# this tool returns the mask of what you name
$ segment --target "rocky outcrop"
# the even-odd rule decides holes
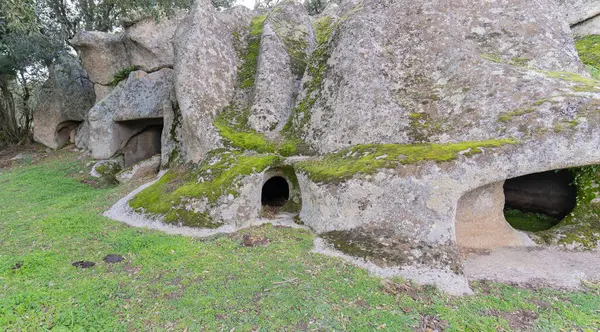
[[[127,52],[120,35],[95,31],[82,31],[69,41],[80,53],[84,67],[93,83],[108,86],[112,84],[115,75],[120,71],[131,66]]]
[[[198,165],[173,169],[129,202],[132,209],[168,224],[226,231],[249,225],[270,209],[259,200],[271,173],[278,172],[302,198],[298,222],[313,230],[331,250],[367,260],[371,266],[411,278],[427,270],[427,280],[455,293],[469,292],[459,252],[460,247],[485,249],[510,245],[533,245],[529,235],[513,230],[501,214],[505,199],[501,184],[507,179],[545,171],[600,163],[599,136],[600,83],[587,74],[575,50],[569,27],[558,7],[545,1],[422,1],[364,1],[356,3],[350,1],[313,20],[314,35],[297,3],[286,1],[264,16],[238,12],[239,25],[232,24],[232,12],[215,12],[206,1],[199,1],[177,30],[175,38],[175,88],[180,110],[167,117],[181,143],[181,159]],[[308,56],[305,70],[293,60]],[[296,38],[294,50],[286,43],[287,37]]]
[[[253,104],[250,110],[248,122],[251,128],[259,132],[271,132],[278,128],[280,130],[287,121],[300,87],[300,81],[304,74],[309,57],[315,45],[315,38],[311,20],[303,4],[293,1],[285,1],[269,14],[265,21],[260,46]]]
[[[126,80],[122,82],[105,98],[93,107],[89,112],[88,121],[90,129],[90,147],[93,157],[99,159],[106,159],[111,157],[126,146],[130,139],[141,132],[153,127],[160,127],[162,131],[164,113],[172,113],[176,106],[174,91],[174,71],[170,69],[163,69],[150,74],[140,71],[132,72]],[[152,151],[148,157],[160,152],[160,146],[155,150],[151,146],[145,148]],[[169,135],[165,135],[164,140],[170,140]],[[126,162],[126,167],[131,164]],[[151,138],[148,142],[154,141]]]
[[[208,0],[198,0],[187,17],[176,30],[175,43],[175,60],[176,81],[175,86],[181,114],[182,124],[182,150],[188,160],[199,162],[211,150],[220,146],[220,137],[217,130],[213,125],[214,118],[228,105],[233,97],[236,79],[236,71],[238,63],[234,43],[233,31],[219,16]]]
[[[461,197],[458,203],[456,214],[456,244],[461,248],[490,249],[498,247],[515,246],[533,246],[535,244],[527,235],[512,228],[505,219],[504,214],[505,198],[504,196],[503,181],[480,187],[467,193]]]
[[[128,21],[123,36],[123,42],[129,56],[130,65],[137,69],[149,72],[153,72],[163,68],[173,68],[174,62],[173,37],[178,26],[185,16],[183,13],[177,13],[171,17],[164,17],[158,20],[152,17],[143,18],[136,21]]]
[[[93,85],[89,80],[78,59],[68,54],[61,54],[54,62],[49,70],[49,79],[42,85],[38,98],[39,102],[33,115],[34,127],[34,140],[51,148],[58,148],[69,142],[76,143],[78,147],[86,147],[85,137],[87,130],[79,125],[86,119],[88,111],[93,104],[94,98]]]
[[[173,37],[177,27],[184,17],[183,13],[178,13],[171,17],[163,17],[158,20],[152,17],[143,16],[135,19],[126,20],[124,32],[120,34],[116,34],[93,31],[83,31],[77,34],[70,42],[80,53],[84,67],[93,83],[96,94],[96,101],[100,101],[112,91],[118,82],[120,76],[125,76],[132,70],[142,70],[146,72],[153,72],[165,68],[173,68],[174,64]]]

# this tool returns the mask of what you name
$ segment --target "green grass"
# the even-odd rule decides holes
[[[132,188],[122,187],[95,189],[81,182],[75,177],[87,161],[77,161],[71,152],[59,151],[58,156],[36,164],[0,171],[0,325],[3,330],[77,330],[81,331],[180,330],[236,331],[333,330],[372,331],[379,328],[391,331],[413,330],[420,322],[437,320],[449,331],[486,331],[509,330],[510,326],[503,313],[528,312],[533,318],[528,329],[543,331],[573,330],[594,331],[600,329],[600,288],[593,284],[586,292],[538,291],[488,283],[473,284],[479,295],[454,299],[431,288],[421,288],[409,285],[384,288],[379,279],[340,260],[312,253],[314,236],[308,231],[266,226],[208,240],[166,235],[160,232],[129,227],[101,216],[102,212]],[[248,248],[240,246],[244,234],[270,237],[269,246]],[[101,262],[104,255],[112,253],[124,255],[126,262],[110,265]],[[89,269],[75,269],[70,263],[79,260],[95,261],[97,266]],[[23,264],[19,269],[13,269],[17,263]]]

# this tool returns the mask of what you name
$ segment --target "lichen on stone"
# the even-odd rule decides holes
[[[484,152],[483,148],[497,148],[509,144],[517,144],[517,140],[509,139],[498,139],[494,140],[441,144],[432,143],[403,145],[397,144],[374,144],[360,145],[344,149],[338,152],[329,154],[319,159],[297,162],[297,169],[307,174],[310,179],[316,182],[330,182],[343,181],[352,177],[356,174],[372,174],[382,168],[393,168],[403,164],[411,164],[423,161],[447,162],[455,159],[462,155],[468,156]]]

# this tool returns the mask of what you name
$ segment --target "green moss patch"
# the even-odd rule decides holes
[[[247,123],[249,114],[249,109],[240,110],[236,110],[232,107],[227,108],[218,115],[213,124],[218,130],[220,135],[225,139],[227,144],[231,147],[243,150],[251,150],[263,153],[272,153],[275,151],[275,147],[274,143],[270,141],[263,135],[250,128]]]
[[[576,47],[582,62],[585,64],[588,70],[592,75],[596,79],[600,79],[600,35],[590,35],[577,40],[575,44]]]
[[[256,74],[261,38],[265,21],[267,16],[265,15],[259,15],[254,17],[251,21],[246,52],[241,69],[238,73],[238,79],[240,83],[240,87],[243,89],[253,87],[254,85]]]
[[[221,224],[212,220],[206,211],[197,212],[188,210],[183,206],[187,200],[207,198],[209,204],[214,204],[221,196],[232,194],[235,198],[238,194],[237,187],[244,176],[261,172],[269,166],[279,161],[279,157],[272,155],[245,155],[240,152],[225,152],[216,150],[212,152],[196,170],[191,170],[183,167],[170,170],[160,180],[137,195],[129,203],[133,209],[144,212],[164,216],[164,221],[170,223],[209,228],[218,228]]]
[[[519,210],[513,209],[505,209],[504,214],[506,221],[514,228],[522,231],[537,232],[547,230],[551,228],[557,224],[560,220],[550,216],[543,214],[538,213],[524,212]]]
[[[315,182],[331,182],[347,180],[358,173],[365,174],[371,174],[382,168],[394,168],[401,164],[410,164],[429,160],[443,162],[454,160],[460,155],[471,155],[483,152],[482,148],[496,148],[508,144],[516,144],[517,141],[509,139],[443,144],[416,144],[410,145],[388,144],[377,144],[361,145],[344,149],[336,153],[330,154],[318,160],[302,161],[297,164],[297,169],[304,171]]]

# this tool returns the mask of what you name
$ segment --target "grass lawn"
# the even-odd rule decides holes
[[[475,296],[456,298],[447,296],[430,287],[420,287],[399,281],[385,282],[341,260],[311,253],[314,236],[308,231],[266,226],[208,240],[166,235],[156,231],[132,228],[101,216],[102,212],[132,188],[126,186],[98,189],[81,182],[81,172],[87,160],[75,160],[78,155],[65,149],[39,162],[22,161],[22,165],[0,170],[0,327],[9,330],[165,330],[253,331],[342,330],[370,331],[380,329],[393,331],[439,329],[453,331],[539,330],[548,331],[597,331],[600,327],[600,287],[591,285],[586,291],[569,292],[544,289],[534,290],[484,282],[474,284]],[[267,246],[245,248],[241,244],[244,233],[271,239]],[[125,257],[124,263],[108,264],[101,260],[108,254],[119,254]],[[70,263],[81,260],[93,261],[97,265],[87,269],[75,268]]]

